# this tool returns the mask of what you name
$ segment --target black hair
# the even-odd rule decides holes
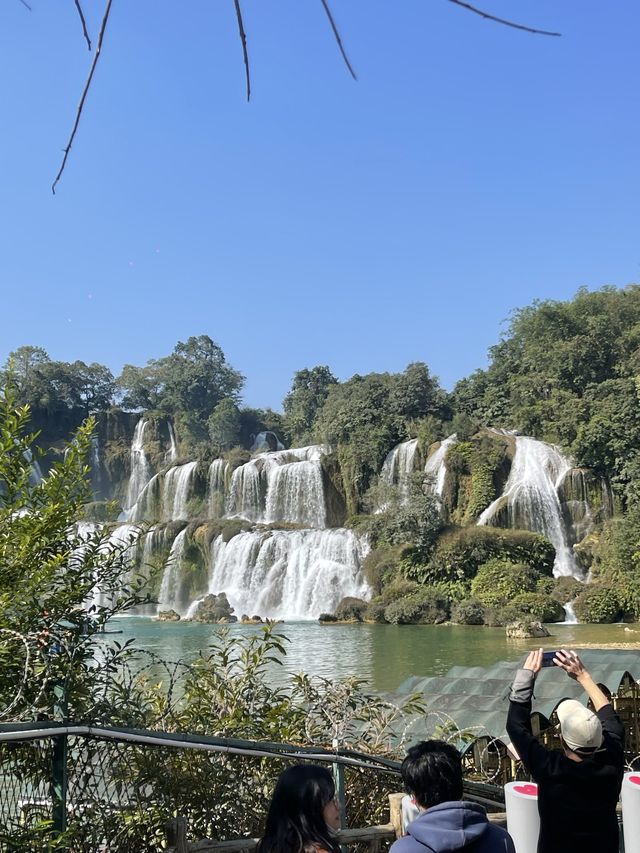
[[[323,766],[306,764],[289,767],[281,774],[276,784],[266,819],[265,831],[258,848],[258,853],[311,853],[316,848],[322,848],[330,853],[339,853],[340,848],[325,821],[323,811],[335,795],[335,784],[331,773]]]
[[[457,749],[450,744],[435,740],[421,742],[410,748],[401,766],[401,773],[406,789],[414,798],[419,806],[427,809],[443,802],[462,800],[463,790],[461,756]]]

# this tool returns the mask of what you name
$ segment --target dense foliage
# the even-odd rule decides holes
[[[582,288],[573,300],[536,302],[515,312],[507,333],[501,342],[490,349],[491,363],[486,371],[478,371],[458,383],[453,393],[453,408],[474,416],[484,423],[511,429],[562,445],[575,455],[576,461],[609,477],[619,493],[627,499],[632,498],[640,475],[640,413],[637,378],[640,373],[640,287],[635,285],[622,289],[608,287],[592,293]]]

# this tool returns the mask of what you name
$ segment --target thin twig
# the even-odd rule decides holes
[[[251,88],[250,83],[250,74],[246,35],[244,28],[243,19],[240,4],[240,0],[234,0],[240,38],[242,45],[246,79],[247,101],[251,100],[250,99]]]
[[[77,109],[75,121],[66,147],[64,150],[64,156],[58,173],[52,185],[52,191],[55,195],[55,188],[60,179],[65,168],[68,157],[78,128],[84,105],[92,80],[101,52],[102,44],[104,35],[112,4],[112,0],[107,0],[107,3],[99,32],[97,45],[88,77]]]
[[[484,18],[504,25],[531,33],[559,37],[562,33],[542,30],[534,28],[492,15],[462,0],[449,0],[449,1],[470,11]]]
[[[30,11],[32,11],[32,7],[25,1],[27,0],[20,0],[21,3]]]
[[[84,36],[88,46],[89,51],[91,51],[91,43],[87,28],[85,19],[83,11],[79,0],[75,0],[75,5],[79,15],[81,22]]]
[[[321,0],[323,7],[328,18],[341,53],[344,61],[350,73],[354,80],[357,80],[357,77],[346,54],[340,35],[329,7],[327,0]]]

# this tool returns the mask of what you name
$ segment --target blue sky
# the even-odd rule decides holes
[[[252,71],[252,103],[244,98],[244,73],[232,0],[115,0],[100,62],[71,157],[55,197],[50,190],[91,60],[71,1],[31,0],[31,13],[17,0],[0,5],[0,80],[4,130],[0,137],[2,224],[0,231],[0,361],[21,344],[43,345],[53,359],[104,362],[114,371],[168,354],[178,340],[206,332],[222,346],[231,364],[247,375],[246,403],[278,408],[296,370],[326,363],[341,380],[357,372],[402,370],[409,361],[425,361],[446,387],[486,363],[487,348],[498,340],[510,312],[537,299],[569,299],[579,287],[640,282],[640,119],[637,50],[640,8],[634,0],[608,4],[591,0],[482,0],[489,11],[563,33],[561,39],[529,35],[486,22],[444,0],[332,0],[332,8],[359,81],[349,78],[318,0],[243,0]],[[104,2],[84,0],[90,31],[96,36]]]

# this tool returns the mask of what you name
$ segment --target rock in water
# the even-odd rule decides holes
[[[233,615],[233,609],[229,603],[225,592],[217,594],[209,594],[202,600],[193,616],[193,621],[209,623],[231,623],[237,621],[237,617]]]
[[[506,635],[508,638],[521,639],[545,637],[551,636],[549,632],[539,621],[528,622],[523,620],[511,623],[506,626]]]
[[[180,621],[181,617],[174,609],[159,611],[157,617],[157,621],[161,621],[174,622]]]

